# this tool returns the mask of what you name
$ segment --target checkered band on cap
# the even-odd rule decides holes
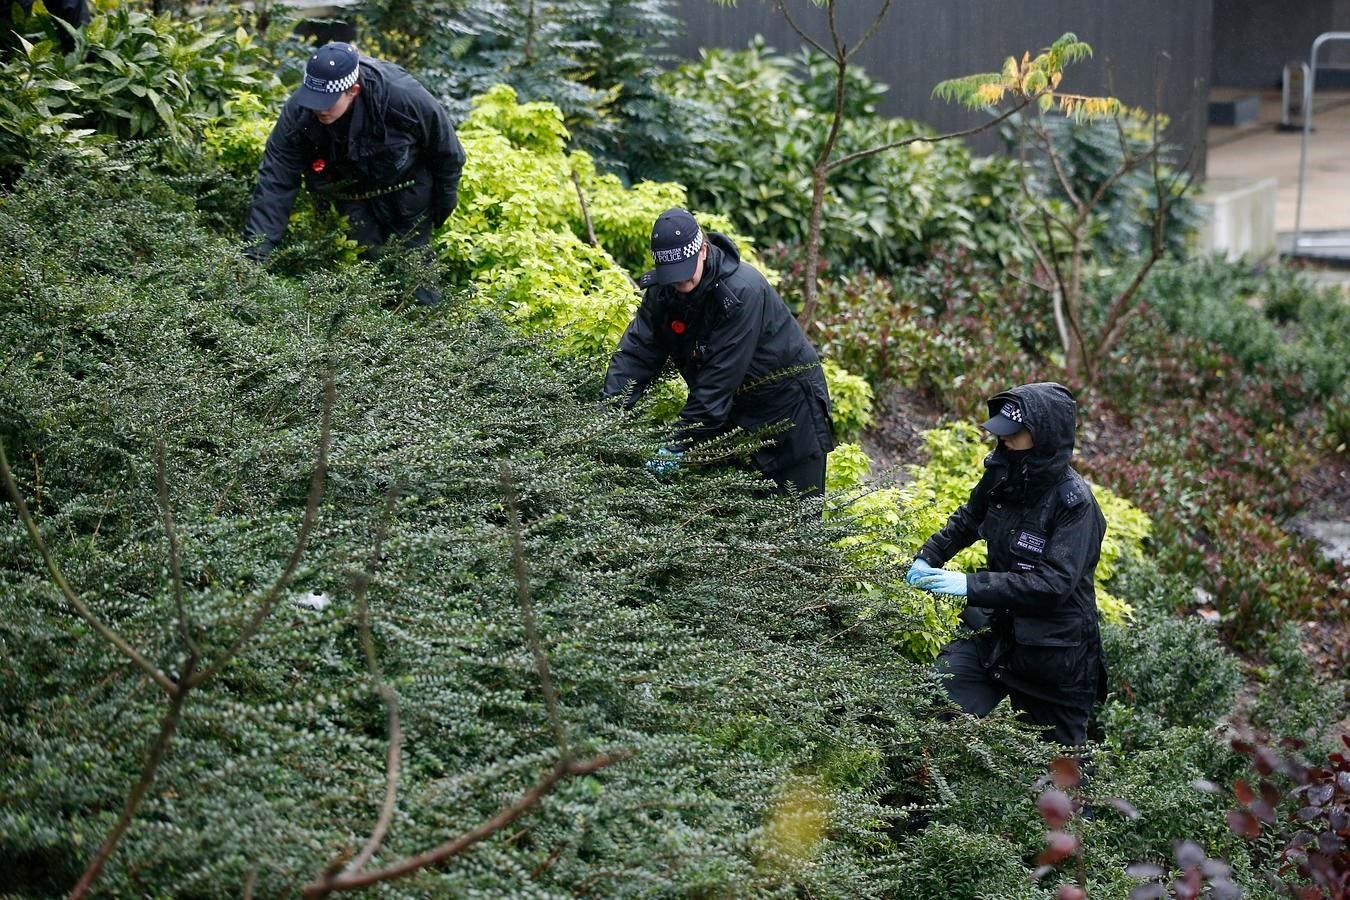
[[[303,80],[304,87],[320,92],[336,94],[341,93],[349,89],[356,83],[359,73],[359,66],[345,76],[340,78],[329,80],[316,77],[306,73]]]
[[[654,260],[657,265],[663,265],[681,262],[689,259],[696,255],[703,246],[704,236],[702,230],[698,229],[692,239],[684,245],[667,249],[660,249],[652,251]]]
[[[1021,409],[1016,403],[1006,402],[1000,410],[998,414],[1015,422],[1021,424],[1025,424],[1023,414]]]

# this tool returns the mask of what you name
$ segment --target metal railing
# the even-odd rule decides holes
[[[1350,41],[1350,32],[1327,32],[1318,36],[1312,44],[1308,72],[1305,79],[1302,108],[1303,127],[1302,134],[1294,236],[1293,237],[1292,253],[1296,255],[1305,247],[1333,248],[1350,247],[1343,238],[1317,240],[1312,238],[1306,245],[1302,239],[1301,216],[1306,176],[1308,140],[1312,129],[1315,85],[1318,63],[1318,54],[1323,44],[1335,41]]]

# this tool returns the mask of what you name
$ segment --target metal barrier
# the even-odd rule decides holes
[[[1281,131],[1290,131],[1302,128],[1302,124],[1294,124],[1292,120],[1292,107],[1294,99],[1294,73],[1298,71],[1298,95],[1299,111],[1301,118],[1306,112],[1304,94],[1310,78],[1310,65],[1305,62],[1299,61],[1287,63],[1283,68],[1282,80],[1281,119],[1279,125]]]
[[[1306,174],[1308,138],[1312,129],[1314,92],[1318,61],[1318,53],[1323,44],[1334,41],[1350,41],[1350,32],[1327,32],[1318,36],[1314,41],[1311,48],[1309,69],[1304,86],[1302,109],[1303,124],[1296,210],[1295,230],[1293,238],[1292,253],[1296,256],[1301,249],[1316,247],[1323,249],[1344,247],[1350,250],[1350,243],[1342,237],[1321,240],[1311,239],[1306,245],[1301,233],[1301,216]]]

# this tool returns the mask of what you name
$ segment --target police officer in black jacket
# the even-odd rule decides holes
[[[639,278],[645,297],[612,358],[603,387],[604,398],[620,398],[630,407],[658,376],[668,360],[673,362],[689,387],[689,397],[680,415],[674,448],[666,448],[648,466],[659,473],[677,468],[683,447],[740,428],[750,432],[787,422],[786,431],[772,433],[770,445],[754,454],[755,467],[775,481],[782,493],[792,489],[806,495],[823,495],[826,457],[834,445],[829,395],[818,356],[782,299],[759,271],[741,261],[733,241],[718,232],[705,233],[690,213],[677,207],[660,215],[653,228],[651,248],[656,266]]]
[[[1034,383],[1014,388],[988,400],[990,417],[983,427],[999,437],[999,446],[985,458],[983,476],[969,498],[923,546],[909,574],[910,583],[933,592],[966,597],[963,622],[976,629],[944,647],[936,664],[951,698],[964,712],[985,716],[1005,695],[1024,720],[1048,730],[1049,738],[1065,746],[1079,746],[1086,742],[1088,717],[1095,702],[1105,694],[1105,677],[1093,580],[1107,524],[1087,484],[1068,464],[1074,447],[1076,406],[1072,393],[1057,383]],[[937,568],[981,537],[988,543],[988,568],[969,575]]]
[[[288,100],[268,140],[244,230],[253,257],[264,258],[283,238],[302,177],[322,204],[331,204],[349,219],[353,237],[366,248],[377,248],[398,235],[411,247],[427,245],[434,230],[454,211],[465,155],[443,106],[403,69],[391,63],[360,57],[352,45],[335,41],[320,47],[307,63],[303,83]],[[421,289],[418,298],[428,300],[428,291]]]

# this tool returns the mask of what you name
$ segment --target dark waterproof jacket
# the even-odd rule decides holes
[[[603,387],[604,398],[624,397],[630,407],[658,376],[668,360],[673,362],[689,387],[689,398],[680,415],[677,439],[695,441],[714,437],[738,427],[750,432],[783,421],[792,423],[786,432],[773,436],[773,445],[756,452],[755,466],[770,477],[802,460],[827,454],[834,446],[829,396],[819,358],[785,303],[760,272],[742,262],[733,241],[721,234],[709,231],[709,251],[698,288],[686,295],[655,283],[649,272],[638,283],[646,289],[643,300],[612,358]]]
[[[1074,443],[1076,405],[1069,391],[1056,383],[1021,385],[988,401],[992,416],[1010,399],[1018,402],[1036,445],[1030,451],[1012,452],[1001,446],[985,458],[985,473],[968,500],[924,546],[918,555],[937,567],[982,537],[988,546],[988,568],[968,576],[966,600],[974,615],[962,617],[972,624],[990,624],[990,633],[980,637],[983,661],[1011,687],[1054,702],[1090,705],[1104,685],[1094,579],[1106,523],[1087,483],[1069,465]]]
[[[313,113],[291,100],[286,103],[267,142],[244,233],[256,256],[266,256],[284,236],[290,213],[303,176],[320,202],[341,202],[406,186],[384,195],[380,208],[399,221],[384,222],[391,232],[404,233],[425,217],[438,226],[455,208],[465,154],[443,106],[400,66],[368,58],[360,60],[360,90],[345,118],[344,127],[324,126]]]

